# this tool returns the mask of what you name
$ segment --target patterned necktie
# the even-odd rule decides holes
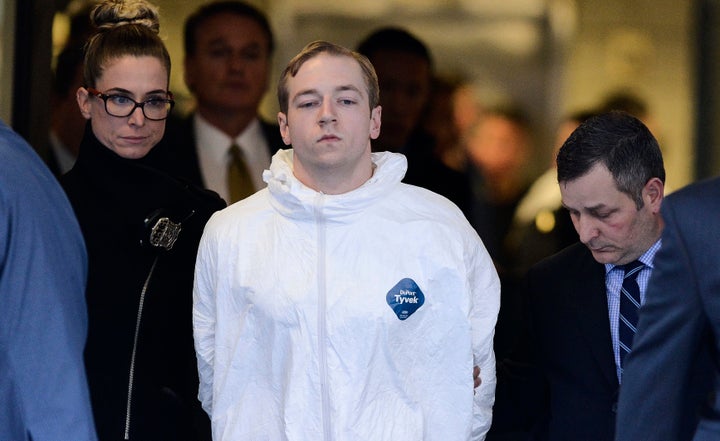
[[[635,334],[638,318],[638,311],[641,301],[639,286],[637,282],[637,277],[644,264],[639,261],[634,261],[630,263],[620,267],[624,269],[624,276],[620,298],[620,311],[618,327],[619,333],[619,341],[620,363],[622,369],[625,356],[631,351],[633,338]]]
[[[244,155],[239,146],[233,143],[229,149],[230,160],[228,166],[228,184],[230,203],[233,203],[253,194],[255,190],[248,167],[244,159]]]

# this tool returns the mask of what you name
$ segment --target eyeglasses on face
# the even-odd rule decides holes
[[[166,119],[169,115],[175,103],[171,92],[167,92],[168,98],[154,97],[144,101],[138,102],[127,96],[122,94],[105,94],[93,88],[87,88],[88,93],[103,100],[105,109],[108,114],[115,117],[128,117],[139,107],[142,111],[144,116],[149,120],[158,121]]]

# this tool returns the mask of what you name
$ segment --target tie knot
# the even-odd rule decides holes
[[[624,279],[633,278],[631,279],[636,279],[639,271],[646,265],[638,260],[634,261],[624,265],[621,265],[620,268],[622,268],[624,272]]]
[[[234,159],[238,157],[238,156],[242,156],[242,151],[240,147],[240,146],[235,143],[234,143],[229,146],[228,151],[229,155]]]

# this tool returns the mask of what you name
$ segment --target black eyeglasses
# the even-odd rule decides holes
[[[128,117],[134,112],[136,108],[140,107],[145,117],[150,120],[155,121],[167,119],[175,103],[171,92],[167,92],[169,98],[151,98],[142,102],[138,102],[125,95],[117,94],[106,95],[93,88],[87,88],[88,93],[101,99],[104,101],[105,109],[108,114],[115,117]]]

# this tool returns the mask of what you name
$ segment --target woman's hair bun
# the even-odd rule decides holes
[[[159,32],[159,17],[158,8],[154,5],[143,0],[107,0],[98,4],[93,10],[90,19],[94,26],[101,32],[122,25],[133,24],[145,26],[157,33]]]

